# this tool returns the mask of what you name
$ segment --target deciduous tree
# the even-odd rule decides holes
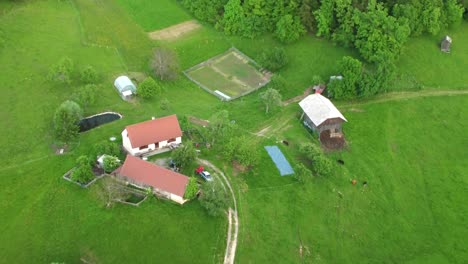
[[[262,54],[260,58],[260,64],[264,67],[271,71],[275,72],[287,65],[288,61],[287,55],[285,49],[280,47],[276,47],[272,49],[268,49],[262,52]]]
[[[255,145],[248,139],[244,135],[239,137],[231,137],[226,144],[224,144],[222,153],[227,160],[232,161],[236,161],[243,166],[248,167],[252,167],[258,164],[259,159],[259,155],[257,150],[251,146]]]
[[[244,28],[248,25],[245,25],[245,17],[244,10],[242,7],[240,0],[229,0],[227,4],[225,5],[224,10],[224,14],[222,20],[217,25],[222,28],[225,34],[230,35],[241,35],[245,31]]]
[[[221,141],[230,137],[235,129],[235,125],[231,121],[229,116],[229,112],[227,110],[223,110],[218,112],[211,116],[209,120],[209,125],[205,128],[207,128],[207,138],[213,146],[218,140]]]
[[[66,57],[64,57],[56,64],[52,65],[47,76],[48,80],[61,84],[70,84],[71,82],[71,75],[73,71],[73,62],[70,58]]]
[[[80,79],[83,83],[88,84],[92,84],[97,82],[98,80],[98,74],[96,70],[90,65],[86,65],[80,72]]]
[[[172,157],[174,161],[179,167],[184,168],[196,159],[196,151],[191,141],[186,141],[185,143],[173,151]]]
[[[206,209],[208,214],[212,216],[218,216],[223,214],[227,208],[229,204],[229,197],[226,191],[221,184],[220,181],[214,180],[215,181],[205,182],[202,186],[202,193],[200,197],[200,204]]]
[[[281,42],[286,43],[291,43],[297,40],[306,32],[304,27],[301,23],[299,17],[288,14],[282,17],[276,24],[276,29],[274,34]]]
[[[260,93],[260,98],[263,103],[264,103],[265,107],[265,112],[268,113],[272,108],[283,105],[282,104],[282,97],[278,90],[272,88],[268,88],[265,92]]]
[[[353,98],[357,96],[357,84],[361,77],[362,73],[362,65],[360,61],[348,56],[344,56],[339,65],[339,71],[343,78],[342,80],[331,80],[328,87],[329,92],[332,97],[338,99],[346,99]]]
[[[99,183],[98,195],[105,204],[107,208],[111,207],[116,201],[123,200],[127,199],[129,197],[130,193],[126,186],[122,183],[117,181],[109,176],[105,176]]]
[[[151,62],[151,66],[154,71],[155,75],[157,76],[162,80],[170,80],[176,78],[179,70],[179,65],[176,53],[170,49],[163,47],[157,47],[153,53],[153,57]]]
[[[410,28],[406,19],[397,19],[388,15],[387,11],[381,3],[376,3],[375,0],[370,0],[367,12],[355,12],[355,19],[357,22],[357,32],[355,38],[355,46],[363,57],[370,62],[381,63],[393,62],[397,59],[401,52],[403,45],[407,40],[410,33]]]
[[[88,84],[83,87],[82,87],[72,96],[74,100],[78,103],[85,109],[94,104],[96,99],[96,95],[98,91],[98,87],[96,85],[92,84]]]
[[[79,130],[78,123],[82,117],[82,110],[78,104],[73,101],[67,100],[59,106],[55,113],[54,118],[54,128],[56,137],[60,140],[67,143],[76,138],[78,135]]]

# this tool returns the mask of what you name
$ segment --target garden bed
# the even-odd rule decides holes
[[[83,188],[87,188],[99,179],[105,176],[106,175],[103,169],[96,166],[95,165],[92,169],[93,173],[96,176],[90,181],[85,183],[81,183],[73,180],[71,177],[72,173],[75,169],[74,167],[63,175],[63,179],[78,185]]]

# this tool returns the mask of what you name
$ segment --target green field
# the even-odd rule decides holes
[[[462,245],[468,231],[463,223],[468,211],[464,203],[467,180],[466,148],[460,147],[468,144],[466,137],[466,126],[468,96],[415,99],[359,106],[359,112],[344,111],[349,123],[344,126],[349,149],[339,153],[332,153],[331,157],[346,161],[344,166],[336,165],[336,174],[329,178],[317,178],[310,184],[302,186],[289,177],[281,177],[267,156],[263,155],[263,166],[244,179],[249,187],[248,192],[240,195],[242,216],[248,227],[243,231],[238,258],[240,263],[266,263],[280,260],[284,263],[300,262],[299,251],[300,239],[312,253],[304,259],[306,263],[462,263],[468,256]],[[302,141],[314,139],[301,128],[297,119],[293,118],[286,124],[295,126],[278,133],[271,134],[273,140],[288,139],[290,147],[282,146],[283,151],[293,156],[297,155],[295,148]],[[353,186],[349,179],[357,179],[360,184]],[[369,182],[367,187],[362,186],[363,181]],[[259,144],[266,145],[272,142],[265,141]],[[342,199],[338,193],[344,194]]]
[[[159,0],[156,2],[149,0],[116,0],[123,8],[125,8],[135,21],[147,32],[161,29],[192,19],[189,13],[182,9],[176,1],[166,0]]]
[[[203,88],[218,96],[215,92],[219,91],[228,96],[236,98],[265,85],[269,80],[267,75],[261,73],[257,68],[252,65],[254,63],[247,61],[250,60],[240,53],[234,50],[230,50],[220,55],[219,55],[189,69],[184,72],[188,77],[192,79]],[[219,97],[223,100],[226,99],[223,97]],[[227,100],[231,100],[229,97]]]
[[[449,31],[454,41],[451,55],[441,53],[438,46],[439,36],[426,36],[410,39],[398,64],[399,71],[417,80],[428,88],[412,93],[386,94],[364,100],[336,103],[348,120],[343,129],[350,147],[345,151],[327,154],[331,159],[344,159],[345,166],[336,165],[334,174],[328,178],[316,178],[308,184],[300,185],[291,177],[281,177],[263,147],[287,139],[291,144],[279,146],[292,164],[299,160],[298,145],[306,141],[317,142],[316,138],[305,130],[298,120],[299,108],[295,103],[265,116],[263,106],[258,100],[259,91],[232,102],[222,102],[180,74],[176,81],[161,83],[163,92],[159,98],[128,103],[121,100],[112,85],[114,77],[128,71],[150,73],[148,63],[152,49],[162,43],[148,41],[145,31],[163,28],[192,18],[174,1],[75,0],[71,1],[45,1],[0,2],[0,26],[5,42],[0,48],[0,80],[3,84],[0,116],[5,133],[1,139],[0,204],[3,220],[0,226],[0,263],[79,263],[82,256],[91,254],[101,263],[218,263],[222,261],[226,244],[226,217],[214,218],[208,216],[196,200],[183,206],[152,198],[147,200],[138,207],[119,205],[107,210],[98,199],[96,185],[86,190],[60,178],[74,165],[75,159],[102,140],[119,134],[126,125],[168,114],[191,115],[204,119],[225,109],[259,150],[261,162],[259,166],[244,174],[237,173],[214,152],[204,152],[200,155],[224,169],[235,189],[238,201],[240,224],[236,263],[464,263],[468,257],[465,241],[468,236],[466,221],[468,214],[466,203],[468,164],[466,160],[468,116],[468,96],[455,93],[466,89],[468,62],[468,23]],[[107,111],[119,112],[125,117],[82,134],[71,151],[59,157],[53,153],[52,120],[55,109],[82,86],[74,75],[71,86],[54,85],[46,80],[48,68],[64,56],[72,58],[77,69],[89,64],[99,71],[101,77],[98,100],[85,111],[85,116]],[[281,92],[286,99],[302,94],[315,74],[325,77],[335,73],[338,61],[345,55],[357,56],[354,50],[337,47],[322,39],[307,36],[285,48],[290,62],[280,73],[289,85]],[[203,26],[200,30],[172,42],[171,46],[178,54],[181,68],[186,69],[235,46],[256,61],[263,50],[281,45],[268,35],[251,40],[225,36],[209,26]],[[170,101],[170,109],[162,110],[158,104],[163,97]],[[271,125],[264,137],[258,137],[246,132],[256,132]],[[301,241],[310,253],[300,259],[299,248]],[[231,74],[250,78],[246,72],[234,70]],[[355,177],[360,183],[354,187],[348,182]],[[229,72],[231,63],[218,66]],[[393,89],[406,90],[403,84]],[[361,181],[369,181],[364,189]]]

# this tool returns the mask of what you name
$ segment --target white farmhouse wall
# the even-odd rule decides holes
[[[127,130],[125,129],[122,133],[122,142],[123,146],[128,153],[134,156],[135,156],[138,149],[133,149],[131,145],[130,140],[129,141]]]
[[[171,194],[170,199],[175,202],[181,204],[183,204],[187,201],[183,199],[184,198],[177,195]]]
[[[132,147],[128,134],[127,130],[125,129],[122,133],[122,138],[123,146],[127,151],[127,152],[133,156],[142,155],[149,152],[156,150],[156,143],[149,144],[147,148],[143,149],[136,148],[132,148]],[[167,142],[167,140],[159,142],[159,148],[167,147],[170,144],[180,144],[181,142],[181,137],[177,137],[175,141],[170,143]]]

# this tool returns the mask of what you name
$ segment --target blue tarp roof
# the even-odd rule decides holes
[[[281,175],[282,176],[294,174],[294,172],[291,166],[281,151],[278,147],[279,146],[265,146],[265,148],[268,153],[272,159],[279,171]]]

